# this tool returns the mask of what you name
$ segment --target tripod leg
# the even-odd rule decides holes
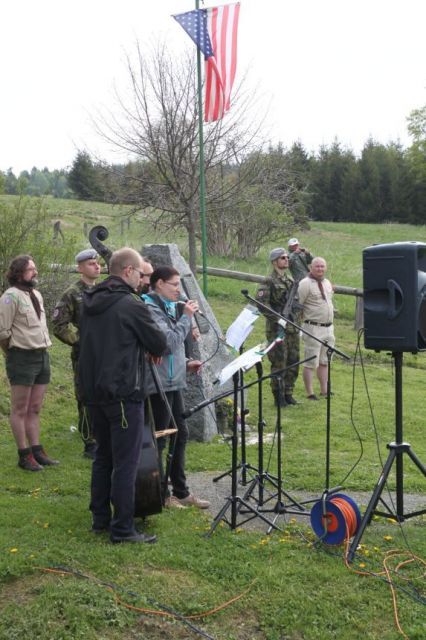
[[[396,449],[391,449],[385,464],[383,468],[383,472],[379,479],[366,510],[361,521],[360,526],[353,540],[349,549],[347,558],[348,562],[352,562],[354,556],[365,529],[370,522],[374,511],[376,507],[386,482],[394,460],[396,455]]]
[[[410,447],[406,452],[415,464],[420,470],[425,477],[426,475],[426,468],[411,449]]]
[[[223,520],[225,515],[227,511],[232,505],[232,498],[228,497],[225,502],[225,503],[214,519],[211,526],[209,531],[206,535],[206,537],[210,537],[215,530],[219,524],[221,520]]]

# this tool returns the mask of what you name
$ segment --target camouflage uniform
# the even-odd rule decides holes
[[[63,342],[71,346],[71,359],[74,376],[74,386],[78,409],[78,428],[81,436],[87,446],[95,442],[93,437],[92,430],[85,413],[80,399],[78,369],[79,347],[79,327],[82,303],[83,299],[83,292],[92,288],[91,286],[80,280],[67,288],[60,299],[57,303],[53,313],[52,323],[54,335]]]
[[[281,314],[282,314],[291,291],[295,284],[285,273],[281,275],[274,269],[267,282],[259,286],[255,299]],[[267,354],[271,364],[271,374],[299,361],[300,346],[299,331],[287,323],[284,341],[276,346]],[[283,334],[283,330],[277,322],[277,317],[260,308],[261,313],[266,316],[266,339],[271,343],[276,337]],[[298,365],[281,374],[282,386],[285,396],[292,396],[294,385],[298,376]],[[271,386],[275,399],[280,386],[277,378],[271,378]],[[294,313],[287,316],[298,323],[298,317],[294,317]]]
[[[289,268],[292,276],[295,282],[298,282],[309,274],[309,266],[314,258],[311,253],[305,250],[300,252],[293,251],[289,247]]]

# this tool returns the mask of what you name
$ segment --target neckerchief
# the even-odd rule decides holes
[[[324,278],[319,279],[315,277],[312,273],[309,273],[308,276],[310,278],[317,282],[321,295],[321,296],[323,300],[327,300],[324,290],[323,283]]]
[[[22,283],[15,284],[16,288],[18,288],[18,289],[29,293],[32,304],[35,311],[39,319],[41,318],[41,306],[39,301],[36,295],[35,295],[33,287],[30,285],[26,285]]]

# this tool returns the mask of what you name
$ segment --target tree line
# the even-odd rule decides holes
[[[277,170],[281,168],[281,176],[276,185],[276,191],[293,189],[297,206],[299,222],[308,219],[327,221],[392,222],[424,224],[426,207],[426,155],[423,144],[418,141],[406,150],[399,143],[380,144],[371,139],[366,142],[359,157],[336,141],[328,146],[322,146],[317,153],[308,153],[301,142],[296,142],[290,149],[286,149],[280,144],[263,152],[260,161],[266,176],[272,164],[275,183]],[[121,165],[109,165],[93,160],[87,152],[78,152],[70,170],[40,170],[34,167],[29,171],[23,171],[16,177],[11,168],[5,173],[0,172],[0,193],[36,196],[49,195],[60,198],[73,198],[96,201],[132,203],[135,195],[126,191],[126,183],[136,180],[146,181],[148,190],[150,168],[149,163],[139,161]],[[243,167],[227,164],[220,167],[220,173],[226,174],[228,184]],[[279,193],[272,193],[268,203],[255,203],[259,207],[269,207],[272,217],[280,202]],[[223,214],[223,206],[215,206],[210,213],[214,216]],[[254,159],[249,155],[245,161],[246,168]],[[252,199],[248,187],[246,208]],[[139,196],[144,195],[141,187]],[[222,242],[226,243],[226,238],[222,237]]]

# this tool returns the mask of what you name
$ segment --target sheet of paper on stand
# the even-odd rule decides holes
[[[242,354],[222,369],[217,379],[220,386],[226,382],[239,370],[247,371],[258,362],[260,362],[265,352],[263,350],[265,344],[259,344]]]
[[[254,323],[260,315],[259,311],[252,305],[247,305],[229,327],[226,333],[226,340],[227,344],[237,350],[239,350],[241,346],[252,331]]]

